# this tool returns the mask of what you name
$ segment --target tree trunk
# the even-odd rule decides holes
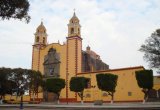
[[[81,92],[81,104],[84,104],[83,99],[83,92]]]
[[[111,104],[113,104],[114,98],[114,94],[112,92],[111,94]]]
[[[48,93],[45,89],[44,96],[45,94],[45,102],[49,101],[48,100]]]
[[[3,104],[2,100],[3,102],[2,97],[2,96],[1,94],[0,100],[0,104]]]
[[[79,92],[78,95],[81,99],[81,104],[83,104],[83,92]]]
[[[146,101],[146,100],[144,98],[143,103],[144,105]]]
[[[57,96],[57,104],[61,103],[59,101],[59,99],[60,93],[58,93]]]
[[[84,103],[84,101],[82,99],[81,102],[82,106]]]
[[[33,91],[33,101],[35,101],[35,93]]]
[[[159,94],[157,89],[157,98],[159,98]]]
[[[143,89],[142,92],[144,92],[144,96],[143,105],[146,101],[148,96],[148,91],[150,90]]]

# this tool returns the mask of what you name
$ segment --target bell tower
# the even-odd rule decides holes
[[[80,21],[76,15],[76,13],[74,12],[72,17],[69,21],[68,28],[67,47],[67,59],[66,68],[67,66],[66,71],[66,99],[70,100],[71,99],[75,99],[75,100],[77,99],[75,93],[71,92],[67,92],[69,91],[69,82],[71,78],[71,77],[76,76],[77,76],[77,73],[80,73],[82,70],[82,46],[81,29],[81,25],[79,23]]]
[[[45,25],[44,27],[43,22],[41,22],[41,24],[37,27],[35,35],[35,39],[34,44],[37,45],[37,44],[46,45],[47,43],[47,35]]]
[[[68,37],[76,36],[81,37],[81,32],[80,29],[81,31],[81,26],[80,26],[78,17],[76,15],[74,11],[73,17],[70,19],[68,26]]]
[[[40,71],[41,65],[40,65],[42,61],[40,60],[42,60],[41,55],[42,54],[41,50],[45,48],[47,45],[47,35],[45,26],[44,26],[42,21],[41,20],[41,24],[38,26],[34,35],[35,36],[32,52],[32,68],[33,70],[37,70]]]

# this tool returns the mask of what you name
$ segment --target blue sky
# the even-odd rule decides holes
[[[79,17],[82,28],[83,50],[85,50],[86,46],[90,45],[91,49],[98,53],[103,61],[110,65],[111,69],[117,68],[138,66],[141,65],[148,69],[147,63],[143,59],[143,53],[138,51],[141,45],[156,29],[160,28],[160,5],[159,0],[44,0],[40,2],[39,0],[30,0],[30,8],[29,13],[31,17],[31,20],[29,24],[27,24],[23,21],[16,20],[12,19],[8,21],[9,20],[0,20],[0,66],[15,68],[16,67],[31,68],[32,45],[34,41],[34,34],[37,28],[40,23],[42,18],[48,34],[48,43],[58,42],[58,39],[62,43],[66,41],[67,31],[67,25],[69,21],[73,14],[73,9],[76,8],[76,15]]]

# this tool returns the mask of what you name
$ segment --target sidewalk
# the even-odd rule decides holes
[[[103,108],[114,109],[121,109],[119,108],[124,109],[132,109],[130,108],[134,109],[138,108],[139,109],[145,108],[150,109],[148,108],[156,109],[160,109],[160,102],[147,102],[144,104],[140,103],[142,102],[134,103],[115,103],[111,104],[109,103],[105,103],[102,105],[95,105],[92,103],[85,103],[82,105],[79,103],[68,103],[70,104],[62,103],[58,104],[50,103],[46,103],[44,102],[40,104],[24,104],[24,108],[31,108],[44,109],[59,108],[74,108],[72,109],[83,108],[93,109],[95,108],[99,109]],[[0,108],[19,108],[19,104],[2,104],[1,106],[0,104]]]

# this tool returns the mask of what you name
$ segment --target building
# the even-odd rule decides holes
[[[69,87],[68,83],[69,83],[70,78],[77,75],[77,73],[85,72],[90,71],[104,70],[108,70],[109,66],[103,62],[100,58],[100,56],[93,51],[91,50],[89,46],[87,47],[86,51],[82,51],[82,44],[81,29],[81,25],[78,23],[80,22],[78,18],[75,13],[74,13],[72,18],[69,20],[68,29],[68,37],[66,38],[66,42],[62,45],[58,43],[47,44],[47,31],[44,25],[43,26],[43,22],[37,27],[35,35],[35,40],[33,45],[32,60],[32,69],[40,71],[46,78],[55,77],[60,77],[66,80],[67,84],[66,83],[66,88],[62,91],[61,95],[61,99],[65,99],[68,98],[68,100],[73,99],[75,95],[75,93],[70,92],[68,87]],[[48,94],[48,97],[50,97],[50,94]]]
[[[105,101],[109,101],[111,96],[107,96],[105,92],[101,92],[97,87],[95,75],[99,73],[108,73],[117,74],[118,76],[118,84],[116,88],[115,99],[115,101],[142,101],[143,99],[143,94],[137,84],[135,77],[135,71],[141,70],[145,69],[141,66],[133,67],[117,69],[109,69],[109,65],[103,62],[100,57],[96,52],[92,51],[90,47],[89,46],[85,49],[87,50],[82,50],[82,45],[81,28],[80,21],[74,11],[73,17],[69,20],[68,27],[68,37],[66,37],[66,42],[63,44],[58,43],[54,43],[48,44],[47,41],[47,30],[43,24],[43,22],[37,27],[35,35],[35,40],[33,45],[32,58],[32,69],[40,71],[44,76],[45,74],[45,78],[58,77],[65,79],[66,83],[66,88],[61,91],[60,100],[61,101],[70,101],[68,102],[80,101],[80,100],[77,95],[69,90],[69,82],[72,76],[83,76],[87,77],[91,79],[91,87],[85,90],[84,95],[84,101],[93,102],[91,101],[103,99]],[[39,93],[37,97],[47,101],[53,101],[53,94],[51,93]]]

